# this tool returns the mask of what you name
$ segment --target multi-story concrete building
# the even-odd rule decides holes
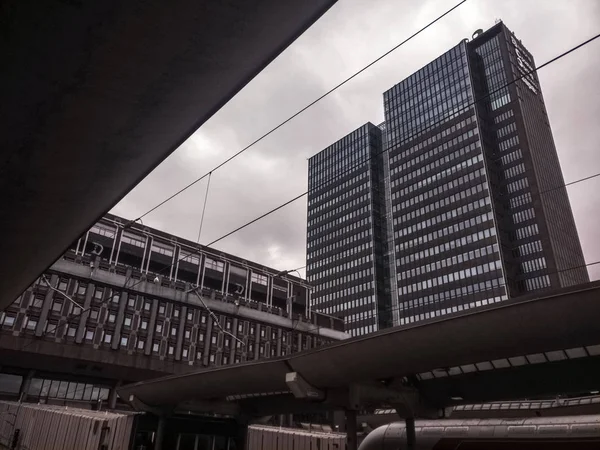
[[[162,232],[107,215],[81,238],[5,311],[0,312],[0,396],[7,398],[22,396],[51,403],[89,404],[104,401],[114,408],[117,398],[109,394],[120,383],[137,381],[160,375],[180,373],[204,367],[232,364],[283,355],[317,346],[346,337],[342,320],[309,311],[310,289],[304,280],[276,270],[220,252]]]
[[[485,32],[479,30],[471,41],[465,40],[384,93],[385,121],[378,151],[373,151],[365,165],[383,167],[383,216],[387,224],[380,243],[389,275],[381,287],[389,296],[394,324],[401,325],[518,296],[527,292],[588,282],[584,260],[559,163],[537,74],[530,72],[535,66],[531,55],[501,21]],[[347,200],[340,196],[334,173],[327,191],[317,194],[346,206]],[[323,220],[313,204],[309,201],[309,220]],[[342,305],[351,300],[342,294],[333,293]],[[322,288],[319,279],[310,278],[318,293]],[[375,185],[371,195],[379,198],[380,185]],[[309,256],[312,244],[309,225]]]
[[[384,230],[383,169],[380,158],[376,157],[381,150],[382,136],[381,130],[369,122],[313,157],[309,161],[308,231],[307,236],[307,280],[315,286],[311,301],[313,309],[345,318],[347,331],[353,335],[359,335],[374,331],[389,324],[389,305],[384,288],[383,246]]]

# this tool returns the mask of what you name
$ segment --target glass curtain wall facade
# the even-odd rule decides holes
[[[307,236],[307,279],[312,285],[311,306],[313,310],[344,318],[347,332],[352,335],[361,335],[378,330],[390,307],[385,301],[382,235],[384,226],[383,209],[383,169],[381,163],[381,130],[371,123],[367,123],[311,158],[309,162],[308,227]],[[381,308],[383,316],[378,315]]]
[[[352,324],[356,302],[346,295],[347,281],[363,276],[354,255],[346,251],[346,226],[332,204],[360,197],[364,203],[348,206],[354,213],[369,202],[374,206],[357,219],[378,222],[365,237],[376,261],[381,248],[381,266],[375,265],[368,276],[374,276],[376,298],[381,298],[375,311],[381,325],[403,325],[505,300],[532,292],[589,282],[588,275],[537,75],[533,57],[502,22],[462,42],[384,93],[385,122],[377,128],[368,124],[309,160],[309,201],[308,254],[309,277],[320,305],[333,314],[341,312]],[[335,174],[353,164],[348,155],[365,154],[380,145],[382,149],[374,154],[371,163],[353,168],[351,174],[335,179]],[[354,149],[353,139],[369,134],[374,136]],[[350,186],[346,180],[356,174],[362,177]],[[358,194],[349,194],[347,189],[359,189]]]
[[[494,181],[493,188],[510,297],[541,289],[573,285],[589,281],[582,252],[564,182],[538,78],[532,71],[535,66],[533,57],[504,24],[499,23],[469,43],[469,60],[477,98],[485,99],[477,104],[479,122],[481,127],[490,174]],[[506,88],[501,87],[521,76],[525,78]]]
[[[398,296],[398,324],[402,325],[506,299],[505,282],[493,209],[493,203],[475,110],[472,104],[474,97],[469,72],[466,41],[460,44],[383,94],[387,134],[387,155],[389,167],[389,189],[395,260],[390,266],[390,277],[396,279]]]

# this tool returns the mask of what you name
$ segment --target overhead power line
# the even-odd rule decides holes
[[[333,177],[278,206],[256,218],[242,225],[222,236],[210,242],[207,246],[211,246],[218,242],[264,218],[295,201],[319,189],[327,184],[352,172],[374,158],[386,152],[387,148],[379,152],[371,155]],[[479,98],[474,100],[457,111],[452,114],[462,113],[467,110],[496,93],[505,89],[511,85],[566,56],[600,37],[600,33],[570,49],[522,75]],[[421,131],[426,131],[434,128],[448,119],[445,118],[425,128]],[[565,185],[562,185],[549,190],[558,189],[587,179],[581,179]],[[593,174],[590,178],[597,176]]]
[[[205,245],[208,247],[234,234],[283,208],[288,205],[313,192],[318,190],[330,182],[345,176],[374,158],[384,153],[389,150],[385,149],[380,152],[371,155],[333,177],[297,196],[272,209],[216,239]],[[453,114],[458,114],[468,110],[478,103],[487,99],[492,95],[505,89],[511,85],[566,56],[600,37],[600,33],[593,37],[577,45],[516,78],[479,98],[472,101],[458,110]],[[189,253],[157,273],[159,275],[163,275],[178,263],[197,253],[191,252]],[[540,194],[584,181],[600,175],[596,174],[582,179],[573,181],[565,185],[562,185],[540,192]],[[444,118],[421,130],[426,131],[434,128],[444,122],[448,118]],[[132,288],[143,281],[141,279],[128,288]]]
[[[468,0],[463,0],[424,26],[407,38],[387,51],[353,74],[339,83],[317,98],[302,108],[246,146],[216,166],[210,171],[185,186],[134,220],[125,225],[126,227],[141,219],[190,188],[243,153],[254,146],[273,133],[319,102],[344,85],[411,40],[436,23],[466,2]]]

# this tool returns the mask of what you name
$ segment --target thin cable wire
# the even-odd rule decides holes
[[[83,306],[71,298],[70,296],[56,288],[52,286],[50,282],[48,280],[45,274],[43,276],[42,274],[42,279],[49,288],[54,291],[58,293],[75,305],[81,309],[83,309]]]
[[[318,190],[325,185],[352,172],[372,159],[388,151],[388,148],[382,151],[374,154],[352,166],[347,170],[311,189],[299,195],[279,206],[269,211],[224,235],[212,241],[208,246],[212,245],[247,227],[282,208],[314,191]],[[467,110],[496,93],[503,90],[535,72],[586,45],[598,38],[600,34],[591,38],[535,68],[509,82],[495,90],[475,100],[461,108],[453,114],[457,115]],[[420,134],[437,126],[449,118],[445,118],[420,131]],[[550,190],[558,189],[566,185],[562,185]],[[416,137],[416,134],[410,138]],[[577,182],[573,182],[568,185],[576,183]]]
[[[199,227],[198,236],[196,243],[199,244],[205,215],[205,213],[209,191],[212,172],[209,172],[209,174],[205,195],[201,218]]]
[[[378,57],[355,73],[333,87],[319,97],[308,104],[276,126],[218,165],[210,171],[187,185],[143,214],[138,218],[125,225],[126,227],[149,214],[188,189],[206,177],[212,172],[216,171],[273,133],[338,89],[369,68],[411,40],[436,23],[466,2],[468,0],[462,0],[451,8],[398,44]]]

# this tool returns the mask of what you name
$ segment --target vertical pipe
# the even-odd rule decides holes
[[[414,417],[407,417],[405,420],[406,431],[407,449],[412,450],[416,449],[416,438],[415,425],[415,421]]]
[[[345,411],[346,421],[347,445],[347,450],[357,450],[357,415],[355,410],[349,409]]]

